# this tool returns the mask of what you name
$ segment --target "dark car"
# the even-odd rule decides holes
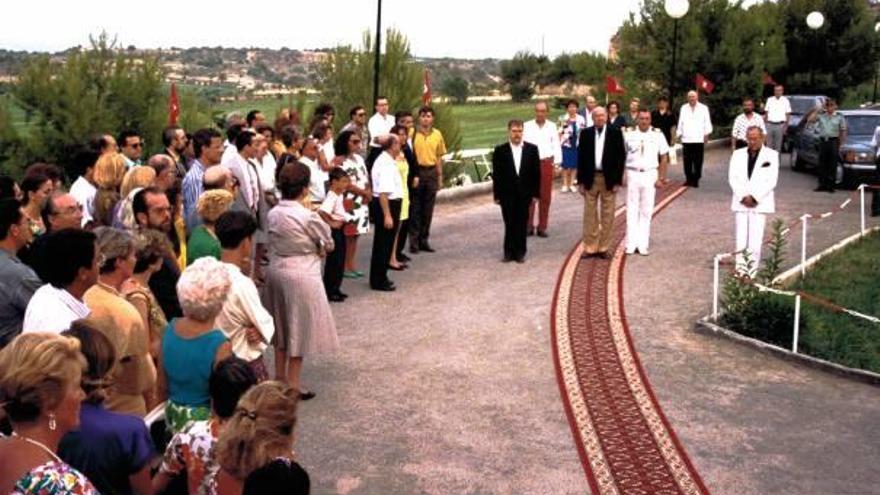
[[[783,144],[783,151],[791,152],[793,143],[797,141],[797,136],[803,129],[802,123],[805,115],[819,108],[823,108],[827,97],[823,95],[791,95],[787,97],[790,103],[792,112],[790,117],[788,129]]]
[[[871,142],[876,129],[880,124],[880,110],[843,110],[838,113],[844,116],[847,124],[847,135],[845,143],[841,146],[838,159],[837,176],[837,182],[846,187],[853,187],[859,183],[869,181],[875,170],[875,154]],[[812,114],[804,120],[804,124],[792,151],[791,159],[792,167],[796,170],[814,169],[818,167],[819,155],[819,140],[816,122],[810,122]]]

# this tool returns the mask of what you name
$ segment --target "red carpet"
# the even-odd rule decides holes
[[[551,320],[553,351],[560,390],[575,442],[593,494],[709,494],[661,410],[638,358],[627,326],[623,303],[623,276],[625,260],[622,243],[625,229],[624,215],[617,214],[612,244],[613,260],[580,259],[582,250],[579,244],[569,256],[561,271],[556,289]],[[686,190],[676,183],[658,191],[655,215]]]

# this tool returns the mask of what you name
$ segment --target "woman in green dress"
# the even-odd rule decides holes
[[[228,190],[208,190],[200,196],[197,205],[197,211],[203,223],[193,230],[187,243],[187,266],[199,258],[209,256],[219,260],[221,253],[221,246],[214,232],[214,225],[217,219],[230,208],[234,199],[233,195]]]

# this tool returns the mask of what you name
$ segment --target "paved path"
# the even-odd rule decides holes
[[[306,362],[303,381],[320,395],[302,406],[297,452],[312,477],[314,493],[388,494],[437,493],[586,493],[588,488],[561,404],[552,362],[548,323],[552,291],[563,259],[580,237],[582,202],[577,194],[556,194],[553,203],[550,240],[530,238],[527,264],[500,264],[502,230],[499,210],[486,196],[439,209],[432,243],[439,253],[418,255],[410,271],[392,274],[400,290],[391,294],[370,292],[363,281],[346,281],[343,289],[352,296],[346,304],[334,305],[342,348],[338,355]],[[791,365],[691,330],[693,321],[706,312],[710,301],[711,255],[732,245],[732,219],[725,206],[729,196],[715,154],[710,155],[704,186],[679,198],[656,222],[651,257],[628,261],[625,282],[628,318],[638,350],[661,403],[710,490],[716,493],[867,493],[864,488],[877,483],[878,435],[875,428],[880,411],[878,390]],[[833,199],[804,192],[813,184],[805,177],[784,172],[781,205],[798,212],[809,203]],[[361,239],[360,264],[366,268],[372,238]]]
[[[712,258],[715,253],[733,250],[733,226],[723,157],[713,154],[699,189],[689,191],[655,220],[650,258],[629,258],[624,279],[627,316],[636,346],[661,405],[711,492],[718,494],[876,494],[880,476],[876,465],[880,457],[880,388],[850,381],[784,361],[722,339],[695,333],[692,323],[711,311]],[[847,193],[814,193],[815,178],[789,170],[786,155],[777,193],[778,216],[789,222],[805,211],[826,211],[839,206]],[[809,225],[808,257],[858,230],[858,203],[831,218]],[[790,244],[790,265],[799,257],[800,230]]]

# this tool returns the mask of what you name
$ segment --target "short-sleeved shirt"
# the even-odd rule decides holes
[[[52,460],[31,470],[15,482],[14,486],[9,495],[99,495],[98,491],[84,475],[70,466],[62,462]]]
[[[821,138],[839,138],[841,131],[845,132],[847,128],[845,119],[842,115],[836,112],[832,115],[824,111],[821,111],[818,116],[817,127]]]
[[[59,443],[58,454],[63,460],[83,473],[101,493],[132,493],[129,476],[136,474],[154,458],[155,452],[150,435],[143,421],[134,416],[107,411],[103,406],[84,402],[81,406],[79,428],[66,434]]]
[[[84,227],[90,222],[93,221],[95,213],[95,204],[94,204],[97,188],[87,180],[84,176],[80,176],[72,185],[69,192],[77,201],[82,208],[83,216],[80,224]]]
[[[332,190],[328,190],[324,200],[319,208],[320,211],[323,211],[338,221],[346,221],[346,213],[344,205],[344,196],[337,194]]]
[[[373,166],[372,173],[372,181],[373,185],[372,192],[374,197],[377,198],[383,193],[388,194],[388,200],[402,199],[403,193],[403,185],[401,178],[395,159],[390,156],[387,152],[383,152],[376,160]]]
[[[160,471],[172,477],[186,470],[187,476],[188,492],[192,494],[213,495],[217,493],[217,475],[220,469],[214,450],[218,435],[217,425],[212,421],[195,421],[183,431],[174,435],[166,448],[161,466]]]
[[[786,123],[788,119],[787,114],[792,113],[790,102],[787,97],[783,96],[778,98],[774,96],[767,99],[765,107],[768,123]]]
[[[89,316],[90,310],[86,303],[76,298],[64,289],[60,289],[49,284],[45,284],[34,292],[25,312],[22,331],[26,333],[31,332],[47,332],[60,333],[68,329],[73,321]]]
[[[644,132],[638,129],[625,132],[624,135],[627,153],[626,168],[653,170],[659,167],[659,155],[664,155],[669,152],[669,148],[665,138],[659,130],[652,128]]]
[[[752,114],[751,118],[747,117],[744,113],[737,116],[734,122],[731,135],[735,139],[745,141],[748,129],[751,127],[758,127],[766,133],[766,130],[763,118],[756,113]]]
[[[418,164],[425,167],[433,167],[437,165],[438,160],[447,153],[446,145],[441,132],[437,129],[433,129],[427,134],[420,130],[416,132],[413,138],[413,148]]]

